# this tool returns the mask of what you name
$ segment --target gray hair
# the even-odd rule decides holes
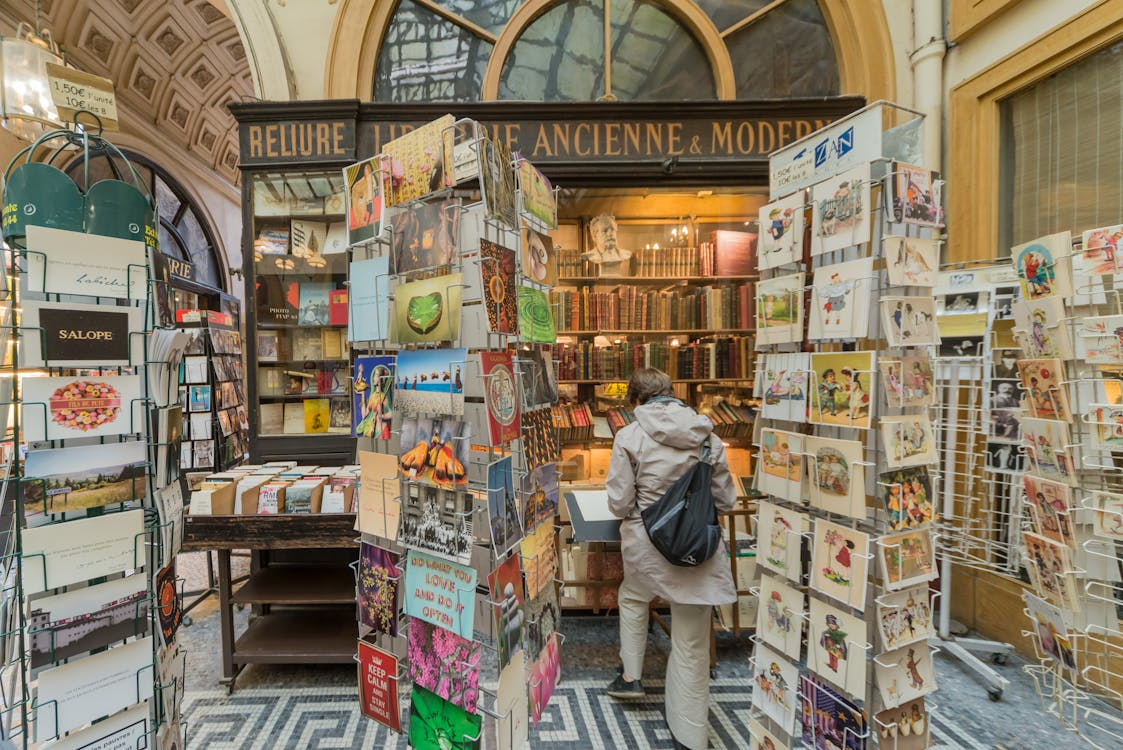
[[[629,403],[642,405],[652,398],[659,396],[674,396],[672,380],[668,374],[656,368],[640,368],[633,372],[627,387],[627,395]]]

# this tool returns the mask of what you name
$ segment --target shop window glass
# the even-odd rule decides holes
[[[1040,236],[1068,230],[1077,235],[1084,230],[1123,222],[1123,42],[1103,50],[1012,96],[1001,103],[1001,209],[999,246],[994,254],[1003,255],[1010,246],[1026,242]]]
[[[611,60],[612,92],[617,99],[625,101],[658,100],[712,100],[717,98],[715,79],[704,49],[688,31],[656,4],[645,0],[613,0],[611,4],[612,38]]]
[[[761,99],[836,96],[840,93],[837,61],[833,44],[817,0],[788,0],[753,23],[731,34],[727,39],[737,84],[737,96],[741,99]]]
[[[505,62],[499,89],[499,99],[553,101],[593,101],[604,95],[604,54],[603,7],[600,0],[568,0],[556,5],[536,20],[521,36]]]
[[[772,2],[771,0],[695,0],[695,4],[701,8],[710,18],[714,24],[719,30],[723,30],[733,25]]]
[[[447,9],[447,10],[497,36],[501,33],[507,22],[524,0],[436,0],[435,4]]]

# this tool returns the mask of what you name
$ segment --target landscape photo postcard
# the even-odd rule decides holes
[[[21,484],[25,517],[31,518],[48,514],[65,513],[144,499],[147,485],[146,476],[147,451],[146,442],[132,441],[53,449],[28,451],[24,469],[26,478]]]
[[[802,591],[790,585],[783,579],[770,575],[761,575],[757,625],[757,633],[763,642],[791,659],[799,659],[805,616],[805,596]]]
[[[487,495],[490,530],[493,547],[497,555],[504,554],[519,543],[523,536],[523,526],[520,516],[517,498],[514,489],[514,481],[511,456],[507,456],[488,465]]]
[[[352,406],[350,415],[353,436],[390,440],[395,390],[395,357],[391,355],[379,356],[355,356],[352,383]]]
[[[459,199],[448,198],[440,201],[412,204],[392,214],[392,265],[394,273],[399,274],[451,264],[456,257],[459,237],[461,206]]]
[[[482,283],[483,299],[487,316],[489,330],[494,333],[515,335],[519,332],[519,311],[515,281],[517,266],[515,251],[485,239],[481,239],[478,259]]]
[[[935,287],[938,279],[940,251],[940,240],[926,239],[902,236],[885,236],[882,245],[890,284],[900,286]]]
[[[811,192],[812,214],[812,255],[824,254],[869,241],[871,228],[870,213],[870,166],[867,162],[812,186]]]
[[[484,387],[485,405],[488,417],[490,445],[500,446],[518,438],[520,434],[520,417],[519,398],[515,382],[512,354],[507,351],[481,351],[479,355]]]
[[[423,688],[415,686],[411,693],[410,712],[408,727],[408,745],[417,750],[478,750],[482,733],[482,715],[469,712]]]
[[[479,667],[482,651],[482,643],[463,638],[451,631],[416,618],[410,618],[408,630],[408,657],[410,677],[414,684],[467,711],[475,711],[479,695]]]
[[[541,233],[528,227],[523,229],[522,238],[522,273],[526,279],[552,287],[557,284],[558,273],[557,264],[557,251],[553,240],[550,235]]]
[[[877,626],[885,650],[892,650],[908,644],[926,640],[935,634],[935,626],[928,587],[922,584],[916,587],[885,594],[876,599]]]
[[[402,350],[398,352],[394,376],[393,403],[394,408],[404,414],[422,413],[460,415],[464,413],[464,369],[467,365],[469,351],[465,348],[443,348],[437,349]]]
[[[803,339],[803,307],[805,275],[801,272],[758,281],[756,287],[756,322],[758,343],[767,344],[798,342]]]
[[[383,153],[388,161],[388,169],[381,173],[383,180],[383,192],[386,207],[408,202],[453,185],[452,156],[453,127],[455,119],[450,113],[423,125],[383,145]]]
[[[364,541],[360,545],[359,566],[357,578],[357,601],[359,613],[359,621],[363,626],[371,628],[376,632],[394,636],[398,635],[398,593],[401,574],[399,555]]]
[[[524,158],[519,158],[517,163],[518,173],[518,186],[523,198],[523,209],[529,214],[537,218],[548,228],[555,228],[557,224],[557,204],[553,186],[549,179],[530,162]]]
[[[872,257],[821,267],[815,270],[811,290],[811,305],[808,314],[808,340],[867,337],[869,328],[869,306],[874,278]]]
[[[891,188],[892,218],[893,222],[933,227],[944,226],[944,213],[941,200],[942,184],[940,173],[923,168],[892,161],[890,184]]]
[[[758,250],[759,268],[763,270],[802,261],[802,246],[804,230],[804,206],[803,191],[798,191],[790,196],[762,206],[759,213],[759,231]]]
[[[854,609],[864,610],[868,583],[870,537],[866,533],[816,518],[813,531],[812,568],[810,584],[811,588],[846,604]]]
[[[539,289],[523,285],[517,285],[518,329],[521,334],[523,341],[532,343],[551,344],[555,343],[557,336],[552,306],[546,294]]]
[[[437,556],[444,557],[463,564],[471,560],[473,535],[473,503],[469,493],[409,482],[402,497],[401,520],[398,537],[401,543]]]
[[[1072,252],[1071,232],[1063,232],[1038,238],[1029,242],[1014,246],[1011,250],[1015,270],[1021,283],[1023,297],[1029,301],[1049,296],[1070,297],[1074,292],[1070,263]]]
[[[875,377],[875,353],[870,351],[850,352],[811,353],[812,384],[809,423],[870,429]]]
[[[454,341],[460,337],[460,327],[463,274],[448,274],[427,279],[399,284],[394,291],[394,305],[393,334],[396,341],[401,344],[420,343],[436,343]]]
[[[526,595],[519,555],[514,554],[501,563],[488,577],[490,601],[493,610],[499,666],[501,670],[509,663],[513,655],[523,648],[524,606]]]
[[[804,448],[808,457],[808,496],[811,506],[831,513],[849,516],[862,520],[866,518],[866,505],[865,470],[860,464],[864,455],[863,444],[859,441],[807,436]]]
[[[383,209],[382,180],[380,179],[378,157],[374,157],[343,167],[347,221],[347,239],[349,246],[372,241],[380,233],[380,225]]]

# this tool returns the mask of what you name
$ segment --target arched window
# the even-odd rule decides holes
[[[226,286],[224,266],[218,254],[213,231],[194,202],[178,182],[164,170],[146,157],[130,151],[123,151],[155,198],[160,217],[159,238],[161,251],[169,256],[192,263],[196,270],[196,279],[201,283],[224,291]],[[75,159],[65,169],[82,191],[103,179],[117,179],[132,183],[132,176],[119,160],[110,158],[105,152],[91,152],[87,183],[81,159]]]
[[[398,0],[378,53],[373,99],[384,102],[469,101],[484,99],[545,101],[766,99],[839,95],[840,87],[836,53],[819,0],[593,0]]]

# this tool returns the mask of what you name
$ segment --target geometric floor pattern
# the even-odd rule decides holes
[[[252,687],[239,690],[229,697],[225,690],[187,691],[184,703],[188,734],[188,747],[210,750],[247,750],[254,749],[319,750],[351,748],[406,748],[406,740],[360,715],[356,691],[337,688],[298,688],[274,689]],[[662,713],[662,684],[654,680],[644,682],[650,701],[621,703],[603,695],[604,682],[562,680],[537,728],[532,728],[531,748],[546,750],[574,750],[673,747]],[[746,748],[751,686],[748,680],[718,679],[711,682],[711,747],[715,750],[742,750]],[[938,713],[933,715],[933,748],[939,750],[988,750],[947,722]]]

